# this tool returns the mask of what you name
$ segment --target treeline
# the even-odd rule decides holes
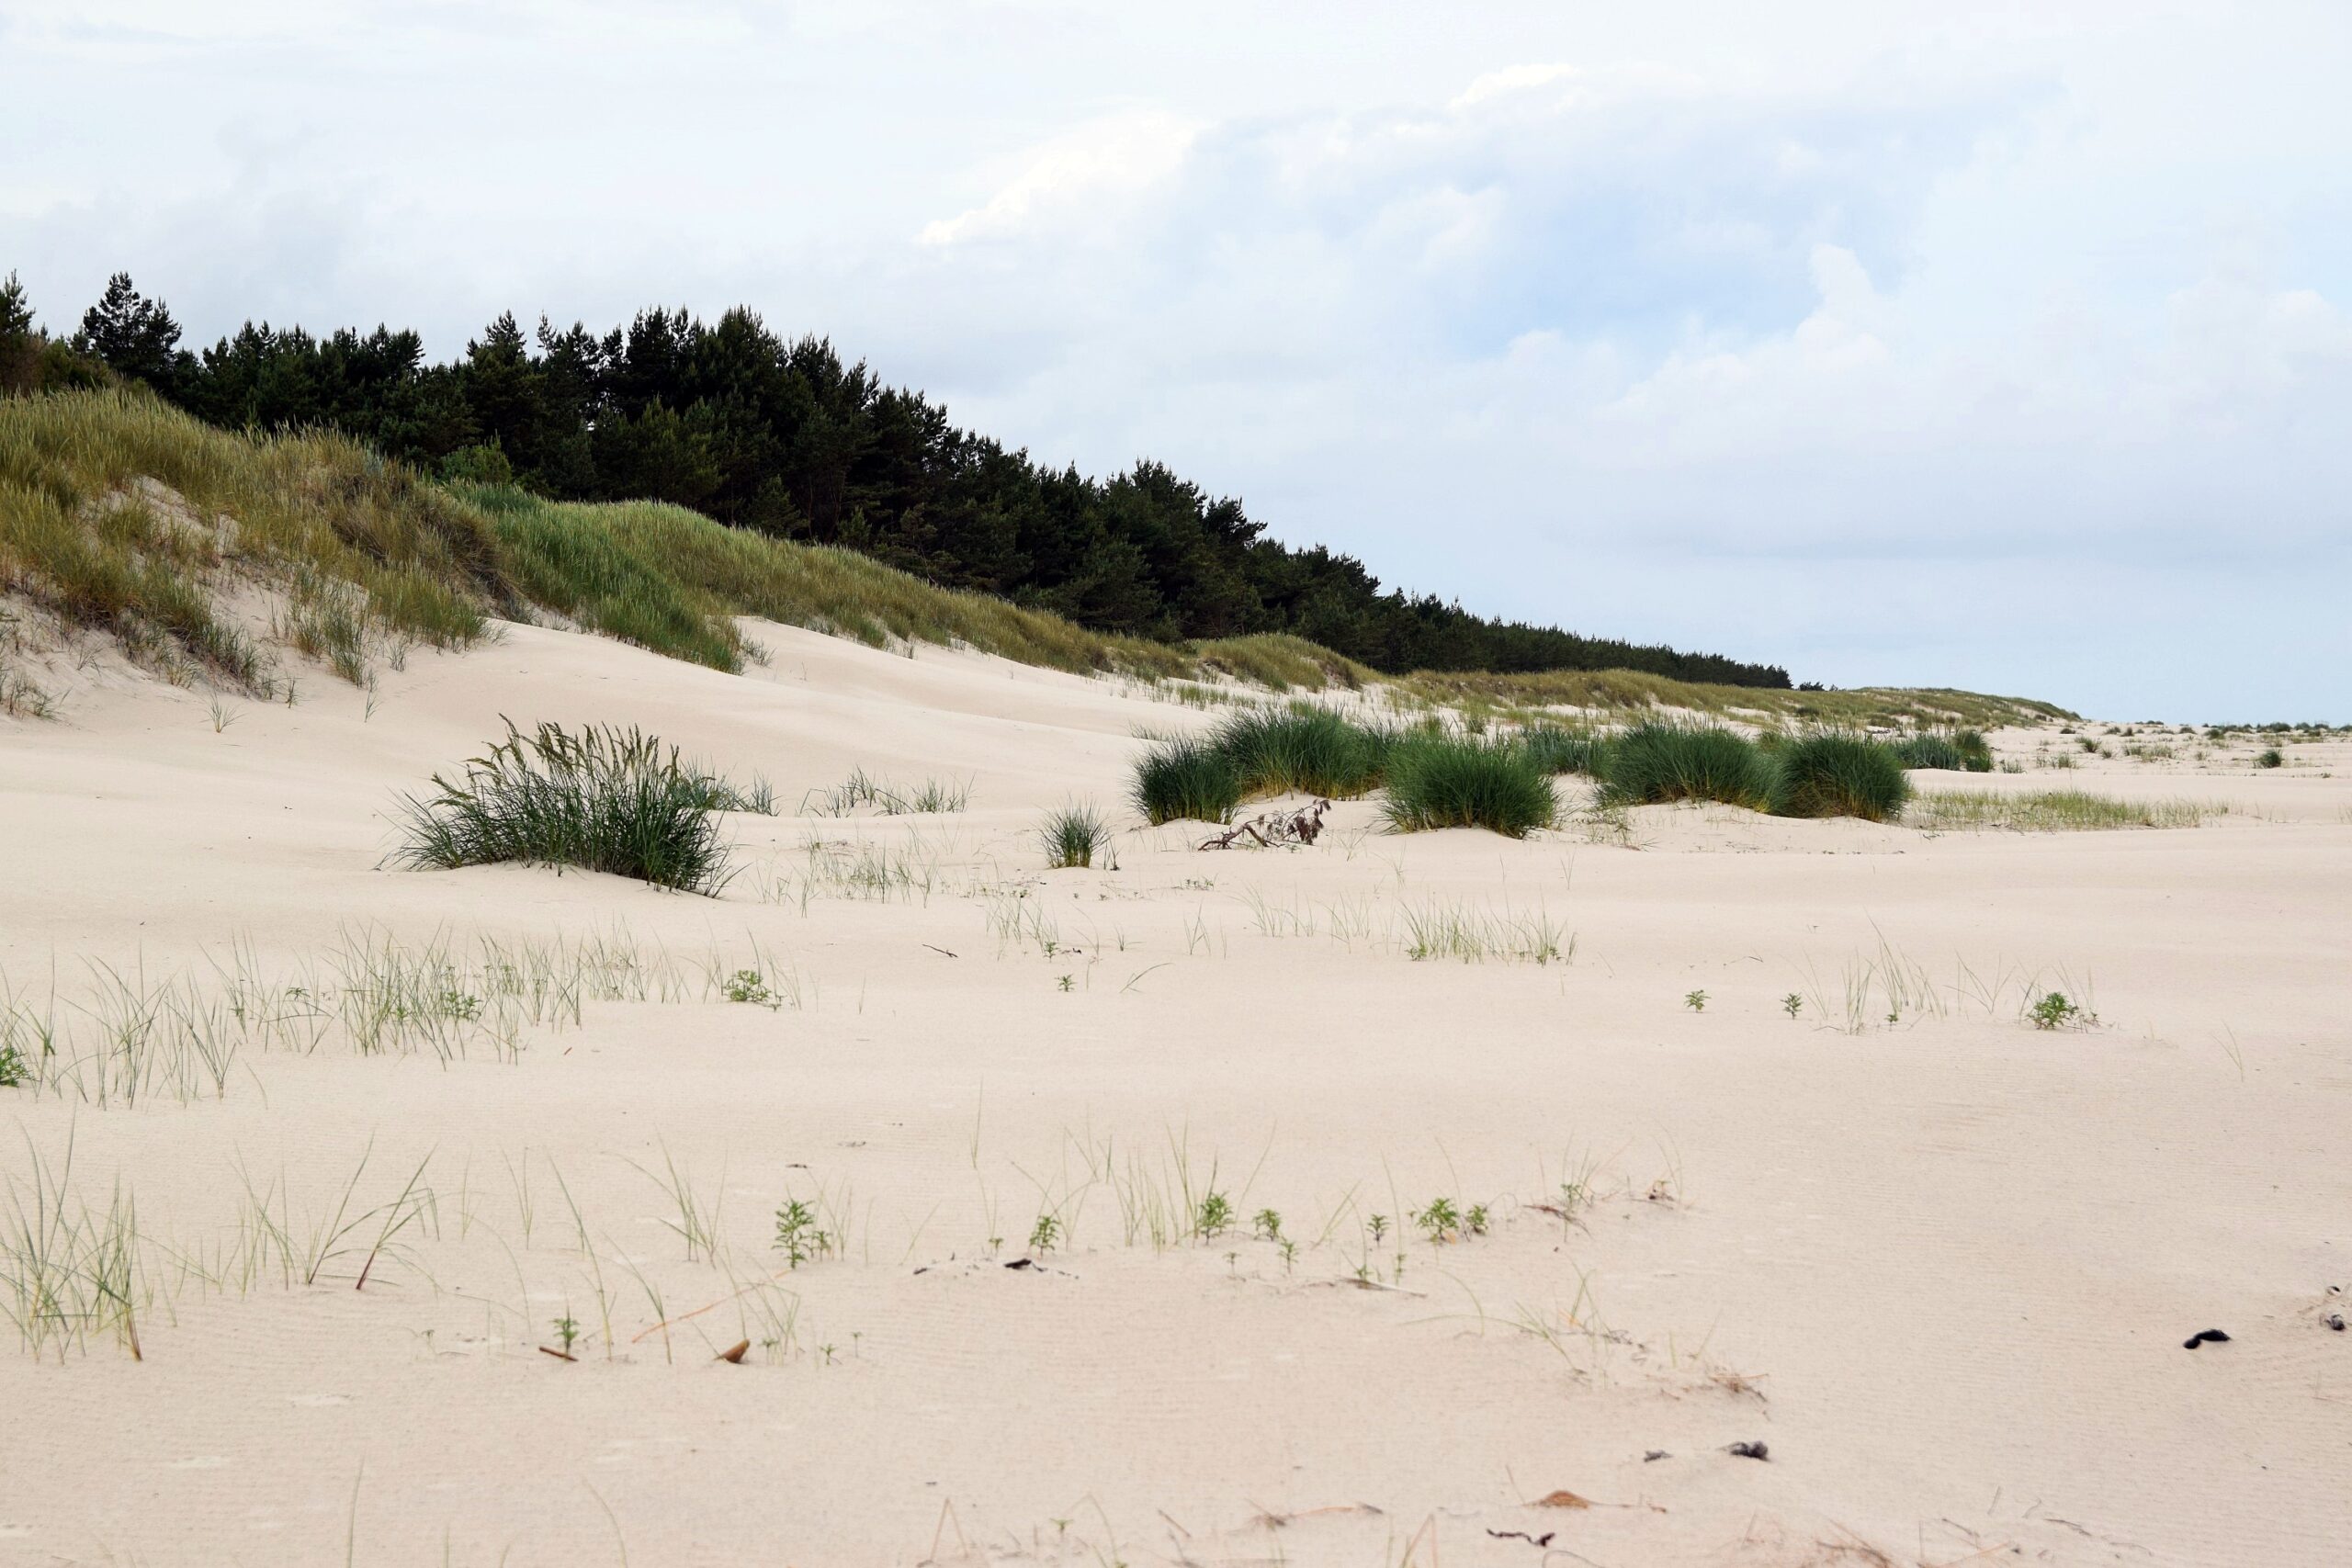
[[[668,500],[750,530],[853,548],[943,584],[982,591],[1065,615],[1089,627],[1167,640],[1291,631],[1383,671],[1633,669],[1690,681],[1786,688],[1783,669],[1481,617],[1436,597],[1388,591],[1352,556],[1272,541],[1242,508],[1148,460],[1105,480],[1047,466],[951,423],[944,408],[917,393],[889,387],[816,337],[785,340],[743,308],[707,323],[683,310],[650,310],[600,336],[581,325],[526,333],[510,313],[491,323],[458,359],[431,364],[414,331],[310,333],[251,323],[198,353],[187,350],[169,310],[118,274],[68,341],[45,343],[12,276],[0,300],[0,386],[74,379],[95,363],[148,386],[203,419],[230,427],[333,426],[449,479],[513,483],[560,500]]]

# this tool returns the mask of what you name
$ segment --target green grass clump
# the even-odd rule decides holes
[[[1771,811],[1776,815],[1799,818],[1855,817],[1872,821],[1890,821],[1901,814],[1911,792],[1902,762],[1894,750],[1861,736],[1828,731],[1792,739],[1781,746],[1772,759]]]
[[[1611,745],[1602,797],[1611,804],[1655,804],[1690,800],[1714,801],[1762,810],[1770,803],[1772,771],[1756,744],[1734,730],[1711,726],[1651,721],[1633,726]]]
[[[403,801],[404,843],[394,857],[409,866],[455,867],[511,862],[574,866],[627,876],[664,887],[715,896],[729,880],[727,850],[719,838],[716,812],[744,807],[750,796],[681,762],[678,750],[635,728],[593,727],[574,735],[548,723],[526,735],[509,723],[507,739],[469,761],[456,777],[435,773],[432,795]]]
[[[2255,758],[2255,766],[2260,769],[2275,769],[2283,765],[2284,759],[2280,750],[2276,748],[2266,749]]]
[[[1257,709],[1231,715],[1214,730],[1209,744],[1231,764],[1246,795],[1303,794],[1333,799],[1359,797],[1380,785],[1392,739],[1324,708],[1302,706],[1284,710]]]
[[[1059,808],[1049,814],[1039,834],[1049,870],[1092,867],[1096,855],[1108,849],[1112,832],[1098,812],[1091,806],[1074,805]]]
[[[1244,793],[1240,775],[1231,758],[1216,746],[1194,737],[1175,737],[1157,742],[1136,764],[1136,780],[1132,792],[1132,801],[1148,822],[1156,826],[1173,820],[1187,819],[1218,823],[1228,823]]]
[[[1530,759],[1547,774],[1573,773],[1598,778],[1606,773],[1608,741],[1603,737],[1589,731],[1537,725],[1522,730],[1516,739]]]
[[[1385,815],[1393,830],[1408,832],[1455,827],[1478,827],[1515,839],[1555,824],[1557,807],[1550,775],[1525,747],[1510,742],[1493,743],[1449,739],[1413,739],[1396,744],[1388,759]]]
[[[1988,773],[1994,770],[1994,759],[1988,743],[1981,732],[1971,728],[1952,731],[1924,731],[1894,742],[1892,748],[1905,768]]]

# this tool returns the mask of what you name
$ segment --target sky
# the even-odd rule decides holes
[[[2352,721],[2352,6],[2290,3],[1463,3],[996,0],[820,4],[279,0],[0,0],[0,271],[17,270],[46,327],[68,331],[118,268],[166,301],[199,345],[243,322],[414,326],[446,356],[502,310],[608,328],[650,304],[753,308],[778,332],[815,333],[1037,459],[1105,474],[1147,456],[1245,505],[1281,539],[1353,552],[1386,582],[1514,618],[1766,660],[1826,683],[1939,685],[2041,697],[2110,719]]]

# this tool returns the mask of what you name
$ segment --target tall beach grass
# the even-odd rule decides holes
[[[1230,755],[1211,741],[1190,736],[1180,736],[1156,741],[1137,761],[1131,799],[1147,822],[1155,826],[1181,818],[1222,824],[1229,821],[1244,793],[1241,773]]]
[[[1285,709],[1254,709],[1230,715],[1213,732],[1208,744],[1232,765],[1247,795],[1295,793],[1334,799],[1354,798],[1379,786],[1392,744],[1391,738],[1325,708],[1299,705]]]
[[[1799,818],[1851,817],[1883,822],[1899,818],[1912,792],[1895,751],[1863,736],[1825,731],[1790,740],[1779,747],[1770,757],[1770,808],[1775,815]]]
[[[1483,828],[1512,839],[1555,825],[1558,808],[1550,774],[1525,747],[1510,741],[1489,742],[1468,739],[1416,738],[1396,742],[1390,754],[1386,776],[1385,818],[1394,831],[1414,831],[1459,827]]]
[[[1677,722],[1647,721],[1630,728],[1611,743],[1602,798],[1616,804],[1662,804],[1687,801],[1712,801],[1762,810],[1770,805],[1772,773],[1758,747],[1746,736],[1721,727]]]
[[[403,800],[399,819],[404,840],[394,859],[412,867],[458,867],[511,862],[569,866],[633,877],[662,887],[715,896],[729,880],[728,857],[716,814],[751,805],[743,792],[682,762],[678,750],[635,728],[592,727],[575,733],[548,723],[526,735],[510,723],[507,737],[452,774],[435,774],[431,795]]]

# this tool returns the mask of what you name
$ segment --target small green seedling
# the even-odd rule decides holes
[[[1051,1251],[1060,1238],[1063,1227],[1057,1216],[1049,1213],[1037,1215],[1029,1240],[1029,1251],[1040,1255]]]
[[[1385,1214],[1375,1213],[1369,1216],[1368,1225],[1371,1235],[1375,1242],[1384,1238],[1388,1229],[1388,1218]]]
[[[575,1344],[580,1337],[580,1327],[576,1320],[568,1315],[554,1320],[552,1326],[562,1352],[567,1358],[571,1357]]]
[[[741,1003],[775,1009],[779,1005],[774,990],[766,985],[760,970],[743,969],[736,972],[725,981],[722,989],[725,998],[731,1003]]]
[[[1074,988],[1074,975],[1065,974],[1058,977],[1058,990],[1063,993],[1071,993]]]
[[[803,1263],[822,1256],[831,1250],[831,1237],[817,1224],[817,1216],[805,1201],[796,1199],[790,1201],[776,1212],[776,1248],[786,1251],[789,1267],[796,1269]]]
[[[1258,1238],[1278,1242],[1282,1240],[1282,1219],[1278,1213],[1270,1208],[1260,1210],[1253,1218],[1253,1228]]]
[[[1229,1199],[1221,1192],[1211,1190],[1200,1201],[1195,1216],[1195,1229],[1204,1237],[1216,1237],[1234,1224],[1236,1214]]]
[[[1804,999],[1800,994],[1792,992],[1781,998],[1781,1007],[1792,1021],[1797,1018],[1804,1006]]]
[[[0,1088],[17,1088],[29,1080],[30,1071],[23,1056],[14,1044],[0,1045]]]
[[[1425,1208],[1409,1215],[1414,1224],[1423,1231],[1432,1245],[1442,1245],[1450,1235],[1459,1232],[1462,1225],[1461,1216],[1452,1200],[1445,1198],[1432,1199]]]
[[[2053,1031],[2075,1021],[2084,1016],[2081,1007],[2061,992],[2052,991],[2032,1005],[2027,1015],[2038,1030]]]
[[[1695,1012],[1702,1012],[1708,1000],[1708,993],[1702,989],[1694,989],[1687,993],[1683,999],[1685,1006]]]
[[[1483,1204],[1476,1204],[1470,1207],[1464,1214],[1464,1227],[1470,1235],[1485,1235],[1490,1224],[1487,1207]]]

